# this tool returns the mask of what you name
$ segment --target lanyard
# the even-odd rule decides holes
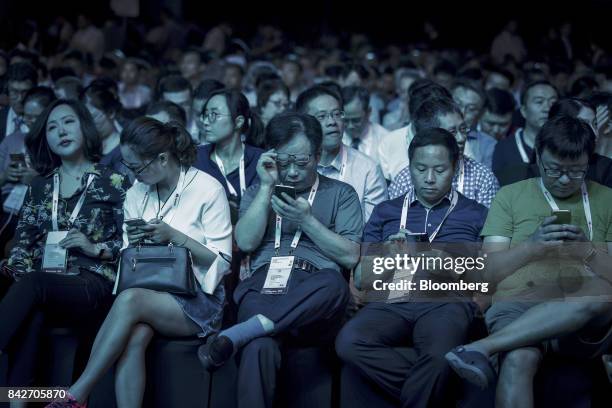
[[[460,159],[459,167],[458,184],[457,190],[462,194],[464,194],[465,174],[465,160],[462,156]]]
[[[282,217],[277,214],[276,216],[275,237],[275,249],[277,256],[281,245]],[[311,207],[313,204],[314,200],[319,184],[319,179],[318,175],[315,182],[313,185],[309,194],[308,201]],[[298,227],[291,244],[291,248],[293,249],[297,248],[299,241],[301,237],[302,231],[301,227]]]
[[[440,223],[436,229],[429,237],[429,241],[432,243],[439,232],[443,224],[452,211],[456,207],[458,200],[458,193],[457,195],[453,189],[451,192],[451,203],[446,213],[442,219]],[[410,193],[406,194],[403,204],[400,222],[400,230],[405,230],[407,221],[408,210],[411,202],[414,201],[414,189]]]
[[[240,160],[239,169],[239,179],[241,197],[243,195],[246,189],[245,167],[244,160],[245,145],[242,143],[242,155]],[[215,151],[214,156],[215,161],[223,176],[226,182],[230,194],[234,196],[238,196],[238,195],[235,189],[228,179],[222,162]]]
[[[60,178],[57,172],[54,175],[54,185],[52,207],[52,226],[54,231],[59,231],[58,220],[59,195],[60,183]],[[95,178],[95,174],[90,174],[85,188],[72,212],[72,213],[68,221],[68,228],[70,228],[76,219],[84,203],[86,197],[86,193],[88,188]]]
[[[175,192],[175,195],[172,207],[168,207],[173,210],[177,207],[181,196],[184,190],[185,182],[187,174],[187,171],[183,172],[181,169]],[[146,207],[147,206],[150,193],[150,189],[145,195],[143,200],[142,207],[142,213],[140,218],[143,218]],[[160,214],[165,205],[160,208],[160,204],[158,200],[157,217]],[[171,220],[166,224],[170,224],[177,212],[174,210]],[[177,189],[179,185],[181,186],[180,190]],[[163,215],[162,215],[160,219],[163,219]]]
[[[592,217],[588,192],[587,190],[586,183],[583,182],[581,186],[581,190],[583,206],[589,232],[589,238],[592,242],[593,238],[593,226]],[[554,212],[555,211],[559,211],[559,208],[554,199],[550,193],[545,187],[541,178],[539,180],[541,189],[546,200]]]
[[[522,160],[525,164],[529,164],[530,161],[525,149],[522,139],[523,132],[523,128],[519,128],[515,133],[515,140],[517,147],[518,150]]]
[[[346,177],[346,172],[348,160],[348,149],[347,149],[342,146],[341,147],[341,155],[342,155],[340,171],[339,178],[338,180],[344,182]]]

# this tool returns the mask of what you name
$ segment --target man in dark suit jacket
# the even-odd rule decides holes
[[[10,134],[18,130],[25,132],[27,131],[22,117],[23,113],[23,105],[25,94],[37,84],[37,72],[34,66],[26,62],[20,62],[9,65],[7,76],[9,101],[9,106],[0,110],[0,141]]]

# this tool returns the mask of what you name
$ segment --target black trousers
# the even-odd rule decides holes
[[[293,270],[289,283],[288,293],[284,295],[264,295],[260,293],[267,271],[267,266],[257,270],[252,277],[240,283],[234,296],[238,307],[238,321],[242,322],[257,314],[261,314],[272,320],[276,327],[270,337],[261,337],[250,342],[241,350],[238,373],[238,408],[272,407],[274,402],[277,374],[281,364],[281,348],[288,340],[294,345],[313,346],[331,344],[342,324],[350,294],[347,282],[338,271],[324,269],[311,273],[300,270]]]
[[[336,340],[336,352],[343,361],[341,408],[397,406],[399,400],[402,407],[441,407],[455,404],[456,395],[450,386],[451,370],[444,358],[445,353],[454,347],[465,343],[475,310],[468,303],[442,303],[408,302],[395,304],[371,303],[366,306],[342,328]],[[412,361],[397,351],[397,347],[413,347],[417,355],[416,361]]]
[[[50,321],[54,324],[73,326],[99,319],[99,314],[110,302],[112,290],[112,282],[95,273],[84,271],[77,275],[70,276],[52,273],[34,272],[25,275],[18,281],[12,284],[0,303],[0,350],[9,355],[9,386],[23,386],[30,385],[33,379],[40,334],[44,323]]]

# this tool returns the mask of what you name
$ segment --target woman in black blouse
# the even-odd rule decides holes
[[[122,245],[123,202],[128,185],[125,177],[97,163],[101,155],[101,141],[90,114],[82,104],[76,101],[58,100],[49,105],[39,118],[26,138],[26,145],[39,176],[33,179],[22,210],[16,232],[16,242],[4,271],[16,279],[0,303],[0,353],[8,353],[10,363],[9,386],[26,386],[31,383],[43,318],[50,318],[64,325],[78,324],[87,320],[110,298],[115,274],[114,262]],[[50,262],[43,262],[45,252],[52,254],[52,249],[66,249],[66,255],[50,269]],[[54,247],[45,244],[54,238],[60,242]]]

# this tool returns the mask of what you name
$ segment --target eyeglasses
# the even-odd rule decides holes
[[[281,100],[275,100],[269,99],[268,102],[278,109],[280,109],[287,110],[290,105],[291,104],[287,101]]]
[[[283,168],[288,167],[292,163],[299,167],[304,167],[309,163],[312,156],[311,154],[303,154],[293,155],[289,154],[279,153],[276,158],[276,161],[279,166]]]
[[[203,120],[207,118],[209,122],[210,123],[214,123],[219,117],[226,116],[232,116],[229,114],[224,114],[213,111],[206,111],[201,114],[202,121]]]
[[[457,132],[461,133],[462,134],[466,134],[470,131],[469,130],[468,126],[464,124],[457,128],[447,129],[446,130],[454,136],[458,133]]]
[[[128,165],[124,160],[120,160],[120,163],[128,169],[133,172],[135,176],[139,175],[140,174],[149,166],[156,160],[159,158],[159,155],[149,161],[141,167],[139,168],[135,168]]]
[[[583,179],[588,171],[586,170],[567,170],[553,169],[547,168],[542,165],[542,169],[543,169],[546,176],[553,178],[560,178],[563,174],[567,175],[571,179]]]
[[[341,110],[333,110],[335,111],[327,112],[322,112],[315,115],[314,115],[316,119],[320,122],[324,122],[328,117],[336,121],[339,120],[343,120],[345,116],[345,112]]]

